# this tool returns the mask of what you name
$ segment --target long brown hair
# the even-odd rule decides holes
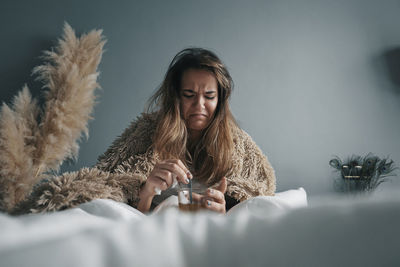
[[[232,128],[238,126],[229,108],[229,100],[233,87],[233,81],[226,67],[218,57],[211,51],[201,48],[188,48],[179,52],[174,58],[169,66],[163,81],[156,93],[150,98],[146,112],[158,111],[158,124],[153,139],[153,150],[163,159],[174,158],[182,160],[191,170],[197,179],[208,184],[215,183],[228,174],[232,166],[232,155],[234,148],[232,133]],[[218,85],[218,102],[213,119],[209,125],[203,132],[203,134],[199,142],[195,144],[188,144],[188,132],[180,109],[181,93],[180,95],[182,75],[189,69],[209,70],[215,77]]]

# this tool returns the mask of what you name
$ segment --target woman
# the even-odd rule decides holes
[[[130,204],[143,212],[147,212],[173,193],[171,189],[175,179],[182,183],[188,183],[191,178],[210,187],[202,198],[202,206],[207,209],[222,213],[238,202],[259,195],[273,195],[275,191],[275,178],[274,171],[267,159],[248,135],[238,127],[231,113],[228,101],[232,92],[233,82],[227,69],[218,57],[210,51],[199,48],[189,48],[178,53],[170,64],[164,80],[159,89],[151,99],[147,112],[137,119],[112,145],[99,159],[96,167],[101,170],[119,174],[134,173],[139,185],[131,194]],[[157,194],[159,190],[163,191],[159,197]]]
[[[207,50],[199,48],[190,48],[179,52],[170,64],[164,80],[156,94],[151,98],[147,112],[143,114],[127,128],[124,132],[99,159],[94,168],[84,168],[76,172],[66,173],[41,182],[34,187],[29,197],[17,205],[11,213],[15,214],[63,210],[99,198],[106,198],[128,203],[143,212],[149,212],[166,198],[175,193],[172,186],[175,180],[187,184],[190,178],[210,188],[201,196],[202,206],[206,209],[223,213],[238,202],[260,195],[273,195],[275,191],[275,174],[270,164],[259,148],[247,134],[237,126],[229,108],[229,99],[232,89],[232,80],[225,66],[215,54]]]

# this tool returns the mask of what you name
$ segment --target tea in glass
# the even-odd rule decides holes
[[[178,190],[178,192],[179,210],[184,211],[188,211],[192,212],[201,209],[200,197],[199,193],[194,193],[199,191],[192,188],[192,200],[190,200],[190,190],[187,188],[182,188]]]

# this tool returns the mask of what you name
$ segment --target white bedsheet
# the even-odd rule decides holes
[[[39,215],[27,215],[16,217],[0,214],[0,266],[131,266],[386,266],[399,266],[400,262],[399,250],[400,198],[387,198],[338,201],[332,198],[322,200],[307,207],[307,199],[304,189],[300,189],[279,193],[274,197],[258,197],[238,205],[226,215],[203,212],[193,214],[181,213],[174,206],[177,201],[172,198],[152,215],[147,216],[127,205],[109,200],[96,200],[65,211]]]

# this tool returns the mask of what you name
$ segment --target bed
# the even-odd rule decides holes
[[[274,197],[257,197],[238,204],[225,215],[216,214],[211,212],[185,213],[177,210],[177,199],[173,196],[166,200],[151,215],[145,215],[126,204],[104,199],[100,199],[82,204],[76,208],[52,213],[25,215],[14,217],[4,213],[0,214],[0,266],[97,266],[278,266],[400,266],[399,250],[400,246],[400,197],[383,195],[375,197],[341,198],[330,196],[308,201],[306,191],[302,188],[277,193]]]

